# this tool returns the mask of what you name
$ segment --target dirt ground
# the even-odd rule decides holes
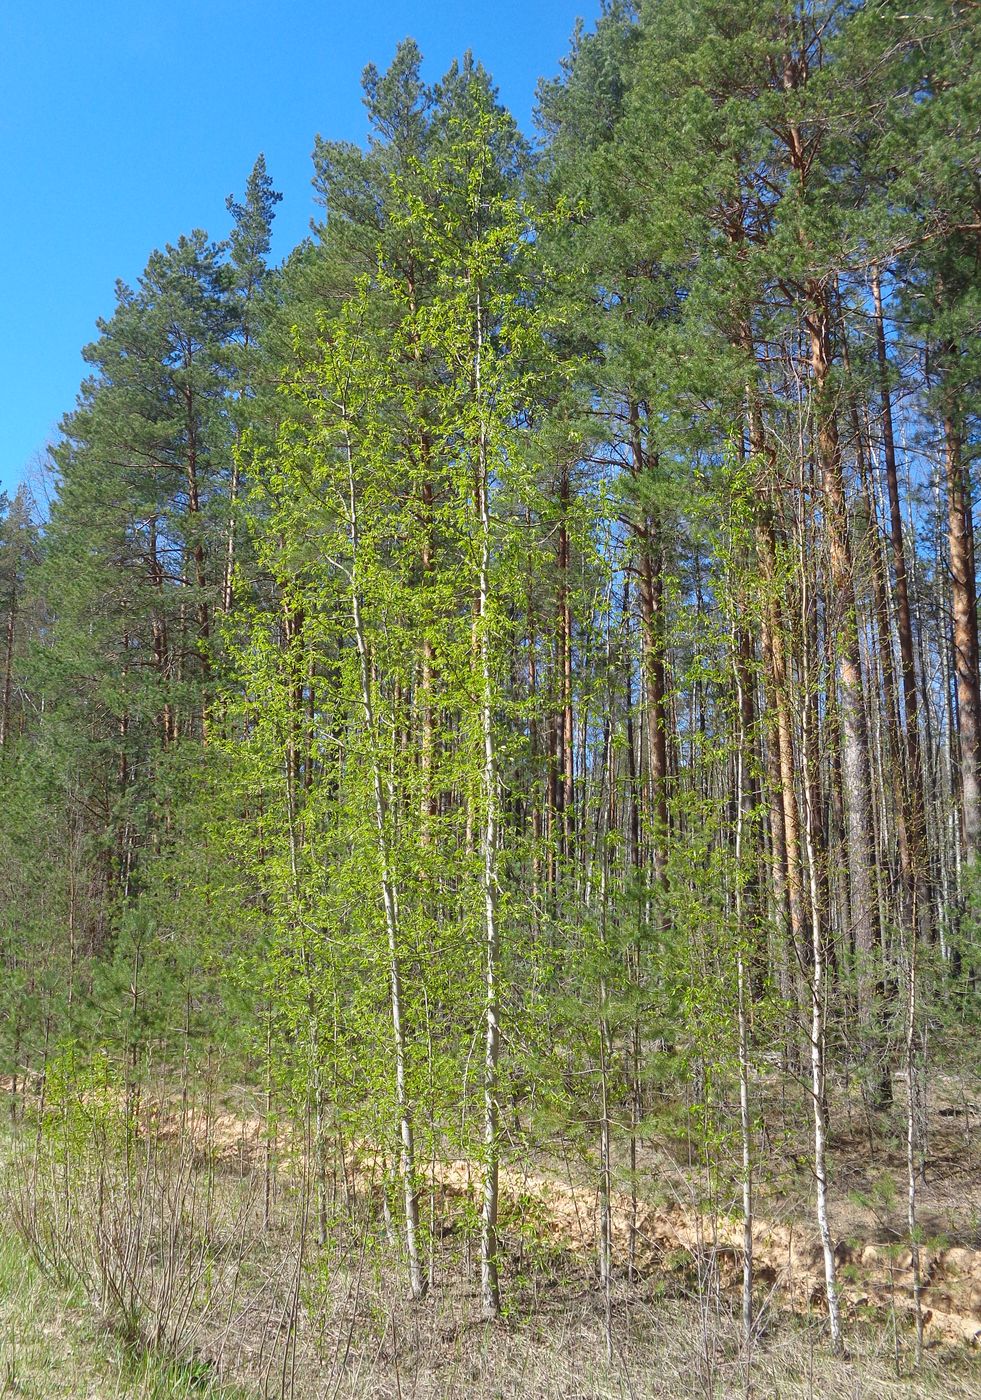
[[[949,1077],[935,1080],[926,1111],[924,1172],[916,1178],[922,1309],[926,1345],[981,1346],[981,1118],[959,1080]],[[838,1127],[831,1140],[831,1216],[840,1291],[847,1318],[899,1318],[902,1329],[915,1323],[914,1283],[907,1217],[907,1166],[901,1100],[891,1117],[870,1125],[854,1107],[836,1112]],[[677,1144],[644,1142],[639,1153],[636,1192],[615,1188],[611,1202],[613,1272],[626,1293],[686,1277],[703,1289],[708,1283],[731,1296],[741,1284],[743,1235],[736,1194],[721,1195],[710,1211],[694,1165]],[[814,1221],[813,1180],[808,1160],[810,1124],[799,1118],[768,1142],[775,1163],[760,1162],[754,1229],[754,1273],[762,1313],[823,1314],[825,1295],[823,1258]],[[584,1176],[581,1166],[543,1160],[501,1168],[503,1238],[520,1254],[533,1239],[584,1284],[595,1274],[600,1218],[598,1185]],[[463,1160],[437,1160],[421,1167],[423,1211],[443,1240],[453,1236],[477,1202],[481,1183],[480,1168]],[[266,1154],[265,1128],[261,1120],[225,1111],[196,1129],[216,1157],[257,1171]],[[362,1146],[346,1153],[347,1189],[353,1196],[377,1194],[384,1167],[376,1153]],[[277,1176],[298,1170],[298,1155],[285,1140],[276,1148]],[[906,1095],[903,1084],[896,1083],[897,1101]]]
[[[926,1172],[917,1185],[925,1349],[922,1366],[914,1368],[915,1313],[907,1215],[902,1083],[892,1113],[871,1122],[855,1104],[834,1106],[831,1209],[848,1352],[836,1358],[828,1347],[823,1265],[815,1231],[807,1114],[772,1114],[758,1165],[754,1250],[756,1333],[749,1357],[741,1345],[739,1313],[743,1234],[733,1173],[713,1193],[686,1144],[666,1136],[641,1142],[634,1191],[623,1163],[618,1161],[611,1207],[613,1278],[608,1294],[598,1287],[596,1265],[600,1211],[595,1168],[571,1156],[509,1161],[502,1169],[502,1241],[505,1317],[493,1326],[481,1321],[473,1225],[481,1182],[480,1168],[464,1160],[437,1159],[420,1168],[422,1212],[431,1233],[432,1288],[422,1304],[407,1300],[396,1229],[385,1221],[385,1162],[367,1145],[332,1143],[331,1220],[322,1246],[297,1247],[316,1233],[318,1175],[307,1170],[309,1138],[282,1126],[272,1142],[261,1119],[249,1114],[247,1098],[181,1113],[170,1098],[144,1102],[140,1115],[148,1138],[197,1155],[212,1191],[246,1189],[272,1223],[254,1230],[260,1248],[235,1286],[248,1302],[201,1353],[217,1386],[295,1397],[510,1400],[662,1400],[739,1395],[764,1400],[870,1400],[877,1396],[981,1398],[981,1119],[963,1082],[937,1080],[926,1114]]]

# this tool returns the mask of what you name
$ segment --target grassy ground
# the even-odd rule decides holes
[[[759,1281],[760,1334],[748,1368],[739,1343],[738,1290],[714,1287],[690,1250],[665,1250],[644,1277],[631,1285],[618,1269],[607,1305],[594,1276],[594,1247],[579,1248],[568,1230],[550,1238],[503,1224],[507,1310],[503,1323],[481,1321],[475,1249],[447,1175],[435,1248],[435,1285],[424,1303],[407,1300],[404,1267],[390,1241],[372,1179],[359,1174],[356,1201],[324,1221],[324,1245],[316,1244],[316,1184],[305,1190],[296,1161],[284,1153],[263,1189],[263,1157],[241,1119],[221,1115],[208,1124],[206,1152],[193,1128],[179,1140],[147,1134],[138,1190],[100,1150],[73,1151],[71,1174],[57,1151],[35,1171],[35,1140],[0,1131],[0,1165],[6,1164],[6,1191],[0,1194],[0,1397],[114,1397],[306,1400],[725,1400],[981,1400],[981,1351],[929,1332],[922,1366],[915,1370],[910,1313],[889,1304],[846,1305],[847,1358],[831,1354],[820,1296],[793,1301]],[[138,1285],[140,1337],[150,1337],[163,1299],[187,1300],[187,1321],[171,1354],[199,1357],[196,1369],[182,1371],[123,1347],[118,1307],[115,1335],[91,1303],[60,1288],[54,1277],[87,1278],[86,1297],[105,1297],[99,1278],[131,1278]],[[933,1138],[955,1183],[976,1182],[977,1144],[959,1129],[948,1142]],[[938,1173],[930,1178],[937,1211],[965,1256],[977,1248],[974,1219],[960,1221]],[[13,1220],[47,1258],[54,1249],[69,1266],[42,1275]],[[552,1217],[569,1204],[571,1187],[549,1177]],[[892,1198],[876,1206],[883,1239],[893,1238]],[[875,1182],[892,1163],[879,1152],[865,1170]],[[869,1239],[865,1205],[848,1225]],[[857,1147],[838,1166],[860,1160]],[[793,1217],[807,1217],[803,1196]],[[592,1217],[585,1196],[579,1211]]]
[[[781,1323],[757,1350],[748,1387],[732,1320],[705,1312],[689,1300],[664,1297],[614,1301],[615,1357],[606,1359],[602,1307],[594,1291],[558,1286],[537,1316],[515,1316],[509,1323],[489,1327],[478,1320],[475,1290],[446,1279],[442,1296],[419,1306],[400,1301],[402,1288],[382,1269],[370,1280],[361,1278],[358,1301],[352,1300],[351,1279],[337,1276],[325,1307],[329,1358],[304,1357],[295,1376],[297,1399],[396,1400],[681,1400],[685,1397],[751,1397],[755,1400],[942,1400],[968,1400],[981,1395],[981,1373],[964,1354],[931,1355],[920,1375],[896,1376],[888,1328],[876,1324],[851,1329],[849,1359],[831,1357],[819,1324],[801,1319]],[[231,1400],[233,1392],[204,1385],[201,1376],[169,1370],[153,1357],[135,1360],[111,1337],[88,1304],[54,1290],[7,1227],[0,1225],[0,1396],[70,1400]]]
[[[228,1393],[213,1389],[192,1374],[173,1370],[155,1357],[134,1358],[121,1347],[83,1300],[59,1292],[40,1272],[28,1251],[4,1221],[0,1221],[0,1396],[40,1400],[189,1400],[192,1396],[224,1400]]]

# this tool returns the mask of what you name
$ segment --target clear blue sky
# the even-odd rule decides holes
[[[279,259],[306,234],[312,212],[310,153],[315,135],[361,141],[366,132],[359,77],[366,62],[386,67],[400,38],[413,35],[423,50],[428,78],[438,77],[469,46],[491,71],[507,104],[528,131],[537,78],[556,73],[578,13],[593,22],[600,0],[496,0],[471,6],[459,0],[319,0],[34,0],[0,0],[0,168],[3,184],[0,245],[0,485],[11,491],[30,468],[73,400],[85,368],[79,351],[95,334],[95,318],[112,312],[114,279],[136,280],[151,250],[198,226],[223,237],[227,229],[226,194],[238,194],[260,149],[284,201],[278,208],[274,254]]]

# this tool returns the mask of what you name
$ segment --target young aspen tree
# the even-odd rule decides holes
[[[375,714],[372,662],[362,609],[362,537],[359,494],[358,469],[367,466],[383,472],[387,458],[383,449],[372,462],[371,452],[379,446],[370,437],[372,392],[376,386],[357,383],[358,331],[357,322],[340,327],[335,351],[349,358],[339,366],[338,383],[340,393],[334,405],[341,436],[347,473],[347,515],[352,628],[357,652],[361,702],[369,757],[380,884],[388,949],[391,1011],[395,1065],[395,1093],[401,1143],[401,1169],[405,1215],[405,1233],[412,1297],[423,1298],[428,1282],[419,1247],[419,1215],[412,1106],[407,1083],[407,1033],[403,986],[399,894],[393,867],[389,802]],[[364,461],[356,464],[355,433]],[[382,432],[379,443],[387,445],[387,436]],[[353,389],[356,396],[353,402],[348,393]]]
[[[812,813],[808,810],[805,825],[809,878],[810,919],[812,936],[810,965],[807,972],[811,1006],[809,1042],[811,1077],[810,1091],[814,1130],[814,1173],[816,1189],[816,1213],[824,1263],[825,1287],[832,1344],[836,1352],[844,1350],[837,1282],[835,1255],[828,1214],[826,1079],[826,958],[818,892],[817,853],[812,836]],[[801,557],[801,621],[804,650],[802,665],[802,697],[804,737],[803,756],[805,803],[811,803],[809,729],[814,722],[814,688],[813,661],[807,641],[807,596],[805,560]],[[800,548],[803,553],[804,532],[801,526],[799,537]]]
[[[477,799],[466,830],[476,833],[477,892],[483,931],[483,1188],[481,1208],[481,1297],[485,1316],[495,1319],[501,1311],[498,1232],[501,1138],[501,1009],[505,1000],[502,913],[503,830],[499,749],[509,591],[518,582],[515,523],[528,488],[518,419],[545,357],[541,322],[523,266],[528,257],[527,225],[513,191],[515,136],[512,121],[496,106],[481,71],[464,70],[458,109],[447,122],[444,147],[404,190],[405,218],[414,224],[434,285],[429,304],[418,311],[419,343],[439,354],[446,367],[440,395],[440,436],[449,454],[448,489],[457,516],[458,587],[473,599],[472,642],[466,660],[471,670],[462,694],[464,731],[471,735]]]
[[[410,1013],[404,973],[405,939],[398,867],[395,794],[391,770],[397,687],[386,674],[385,627],[379,613],[383,601],[401,587],[390,541],[400,458],[389,414],[393,384],[391,345],[372,332],[373,292],[365,280],[339,315],[322,323],[315,359],[301,367],[286,389],[292,415],[281,428],[277,470],[286,491],[280,496],[279,519],[302,568],[317,624],[354,663],[353,687],[346,699],[349,755],[365,768],[364,779],[356,772],[336,778],[350,791],[350,811],[338,808],[337,819],[349,824],[354,855],[364,830],[371,832],[372,855],[363,868],[344,877],[362,880],[366,872],[375,872],[374,896],[384,924],[395,1114],[399,1141],[399,1170],[404,1206],[404,1235],[411,1295],[421,1299],[428,1286],[421,1246],[414,1121],[415,1105],[410,1080]],[[318,534],[318,550],[311,556],[308,543],[311,523]],[[368,1060],[368,1046],[361,1046],[362,1059]],[[354,943],[350,955],[364,956]]]

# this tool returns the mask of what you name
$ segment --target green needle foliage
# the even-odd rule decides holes
[[[675,1192],[715,1224],[741,1217],[744,1350],[755,1345],[754,1202],[805,1163],[821,1246],[831,1342],[843,1345],[833,1235],[836,1153],[853,1116],[873,1142],[906,1135],[909,1248],[916,1246],[929,1066],[976,1072],[978,859],[981,842],[981,704],[973,505],[979,434],[977,5],[661,0],[610,4],[539,91],[538,145],[526,141],[471,55],[429,84],[414,42],[363,78],[370,137],[363,148],[318,137],[312,161],[323,218],[280,268],[267,266],[277,194],[260,156],[222,243],[198,230],[155,252],[85,352],[91,370],[52,450],[53,505],[45,517],[24,492],[0,513],[1,1056],[16,1115],[71,1064],[109,1076],[129,1105],[195,1088],[247,1105],[263,1145],[268,1219],[285,1141],[303,1144],[306,1238],[329,1251],[342,1199],[350,1228],[384,1231],[415,1299],[439,1280],[444,1236],[458,1229],[489,1317],[509,1306],[528,1240],[515,1216],[516,1173],[565,1174],[597,1202],[581,1237],[594,1243],[612,1353],[613,1280],[639,1272],[644,1199]]]

